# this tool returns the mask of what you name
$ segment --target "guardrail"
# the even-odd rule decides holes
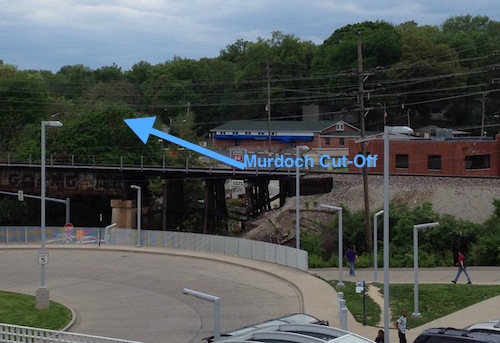
[[[182,232],[142,230],[140,240],[142,246],[151,247],[189,250],[223,254],[265,261],[291,267],[304,271],[308,271],[308,255],[307,251],[272,243],[238,238]],[[107,231],[97,228],[76,228],[46,227],[46,244],[105,244],[135,246],[138,241],[137,230],[114,228]],[[40,239],[40,227],[5,227],[0,227],[0,243],[38,243]]]
[[[141,342],[120,339],[97,336],[80,334],[61,331],[57,331],[21,326],[4,324],[0,323],[0,342],[7,343],[86,343],[139,343]]]

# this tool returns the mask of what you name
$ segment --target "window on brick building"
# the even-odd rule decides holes
[[[428,155],[428,169],[431,170],[441,170],[441,155]]]
[[[337,123],[336,126],[336,131],[344,131],[344,123]]]
[[[239,139],[235,139],[234,142],[234,146],[241,146],[240,141]]]
[[[326,137],[325,140],[325,145],[330,145],[330,137]]]
[[[339,144],[340,146],[344,146],[345,144],[344,138],[339,138]]]
[[[465,168],[466,170],[473,169],[489,169],[490,167],[490,155],[468,155],[470,156],[465,156]]]
[[[409,156],[406,154],[396,154],[396,168],[403,169],[408,169],[409,165]]]

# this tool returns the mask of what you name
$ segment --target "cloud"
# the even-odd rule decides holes
[[[99,0],[25,0],[3,2],[0,14],[0,59],[24,68],[57,70],[64,65],[80,63],[95,68],[116,63],[126,69],[143,59],[153,64],[160,63],[177,56],[192,58],[215,57],[224,48],[239,39],[254,40],[258,37],[269,38],[272,31],[278,31],[320,44],[337,29],[347,25],[369,20],[383,20],[396,24],[411,20],[421,24],[439,24],[453,15],[474,14],[487,14],[491,19],[500,20],[500,5],[497,0],[439,0],[377,0],[272,0],[235,1],[221,0]]]

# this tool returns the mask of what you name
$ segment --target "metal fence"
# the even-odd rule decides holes
[[[107,230],[96,228],[76,228],[46,227],[46,244],[53,244],[106,244],[135,246],[139,242],[141,246],[151,247],[180,249],[216,253],[260,260],[287,266],[304,271],[308,271],[308,255],[306,251],[276,244],[239,238],[191,233],[182,232],[164,231],[141,230],[141,236],[138,241],[137,230],[114,228]],[[40,227],[5,227],[0,227],[0,243],[40,243]]]
[[[0,342],[7,343],[56,343],[137,343],[139,342],[112,338],[79,334],[60,331],[55,331],[36,328],[4,324],[0,323]]]

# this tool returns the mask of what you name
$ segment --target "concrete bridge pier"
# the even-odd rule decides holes
[[[111,220],[112,223],[116,223],[118,228],[128,228],[137,229],[137,206],[135,200],[130,200],[112,199],[111,202],[112,213]]]

